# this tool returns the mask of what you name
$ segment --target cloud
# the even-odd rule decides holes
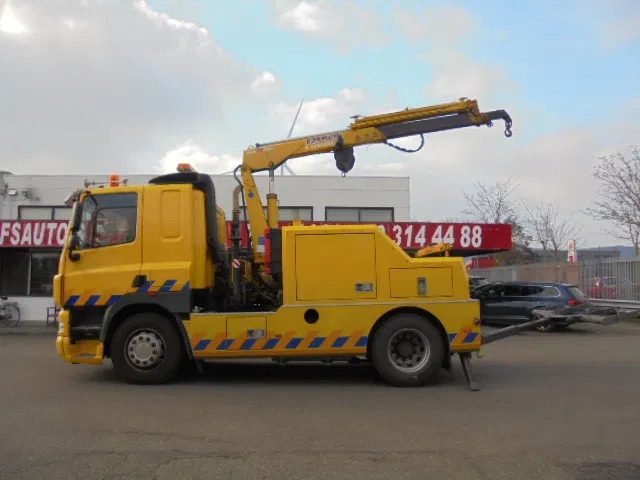
[[[16,15],[11,3],[9,0],[5,0],[4,4],[0,3],[0,34],[11,35],[19,35],[27,33],[28,31],[26,27]]]
[[[384,21],[382,15],[372,8],[366,8],[353,1],[348,0],[341,2],[326,0],[275,0],[271,2],[276,25],[283,29],[295,31],[307,36],[328,42],[341,54],[356,46],[376,47],[388,44],[392,39],[383,27]]]
[[[360,88],[346,88],[341,90],[334,97],[323,97],[305,101],[300,112],[293,136],[318,133],[331,129],[345,129],[351,121],[349,117],[358,114],[365,106],[368,99],[366,93]],[[280,102],[272,108],[271,117],[281,125],[284,131],[289,128],[296,114],[299,104],[291,104]]]
[[[251,88],[255,93],[268,95],[276,91],[279,85],[279,82],[275,76],[271,72],[267,71],[263,71],[255,77],[254,81],[250,84]]]
[[[0,90],[3,99],[0,111],[0,143],[5,164],[0,166],[18,173],[63,172],[149,171],[168,150],[190,138],[207,149],[214,143],[219,152],[232,151],[248,142],[237,137],[238,124],[250,110],[254,115],[263,114],[252,85],[260,73],[237,61],[215,43],[206,29],[153,10],[146,2],[88,2],[81,0],[44,2],[35,1],[5,2],[2,9],[3,29],[16,30],[16,21],[24,26],[29,35],[0,34]],[[262,85],[253,85],[262,88],[269,79],[262,75]]]
[[[461,97],[476,98],[487,98],[498,92],[513,91],[517,86],[508,78],[506,73],[502,68],[485,62],[475,61],[467,54],[461,51],[443,48],[420,56],[419,58],[430,62],[433,70],[433,79],[426,87],[426,94],[437,101],[449,101],[456,100]]]
[[[198,171],[213,174],[222,174],[234,170],[241,162],[240,158],[229,155],[212,155],[206,152],[198,145],[191,141],[187,141],[166,153],[161,159],[157,168],[160,171],[166,173],[175,171],[178,164],[183,163],[188,163]]]
[[[431,44],[442,45],[451,45],[462,39],[467,38],[474,33],[481,30],[480,24],[464,8],[453,5],[437,5],[426,8],[420,13],[399,8],[394,9],[394,18],[398,29],[406,35],[410,41],[419,41],[428,40]]]

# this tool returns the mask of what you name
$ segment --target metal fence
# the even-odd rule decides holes
[[[602,260],[584,261],[576,264],[562,263],[531,264],[477,269],[472,270],[472,275],[484,277],[490,281],[526,281],[557,282],[577,284],[588,297],[593,298],[617,300],[640,301],[640,258],[625,260]]]

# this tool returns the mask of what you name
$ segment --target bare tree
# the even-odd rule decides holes
[[[529,244],[532,240],[520,218],[517,201],[513,198],[513,194],[517,187],[510,178],[490,184],[479,182],[475,183],[475,191],[471,193],[463,193],[469,207],[462,212],[482,223],[506,223],[512,226],[513,251],[505,254],[503,259],[505,264],[531,262],[534,256]]]
[[[636,255],[640,254],[640,148],[633,146],[629,157],[619,152],[615,154],[600,157],[593,176],[600,181],[600,189],[592,207],[587,210],[595,219],[609,222],[613,227],[608,232],[619,239],[630,241],[634,246]]]
[[[562,217],[556,204],[548,203],[541,201],[527,204],[523,203],[523,208],[526,214],[526,223],[532,235],[533,241],[540,244],[544,252],[552,250],[554,262],[559,262],[559,252],[567,245],[569,240],[574,239],[580,230],[580,227],[575,221],[573,217]]]
[[[479,221],[485,223],[506,223],[517,218],[517,212],[516,203],[511,196],[517,187],[510,178],[490,185],[477,181],[475,185],[476,191],[472,193],[465,192],[464,196],[469,207],[462,212],[465,214],[470,215]]]

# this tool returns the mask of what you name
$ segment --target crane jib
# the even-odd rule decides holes
[[[415,135],[467,127],[481,124],[469,114],[463,113],[440,117],[423,119],[395,124],[381,125],[377,127],[383,134],[388,139],[400,138]],[[510,117],[505,110],[497,110],[486,113],[487,121],[483,124],[492,125],[492,120],[502,119],[505,120],[505,136],[511,136],[511,128],[512,122]]]

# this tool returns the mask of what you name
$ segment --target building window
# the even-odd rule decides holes
[[[51,296],[53,292],[53,277],[57,272],[61,250],[10,248],[2,248],[0,252],[0,294],[10,296]]]
[[[31,256],[31,263],[30,286],[29,295],[53,296],[53,276],[57,273],[59,260],[60,256],[60,252],[52,251],[32,251]]]
[[[18,214],[20,220],[52,220],[52,207],[41,207],[19,206],[19,216]]]
[[[30,258],[28,249],[4,248],[0,250],[0,294],[5,295],[13,295],[22,296],[28,294],[29,262]]]
[[[279,209],[279,221],[287,222],[295,220],[308,221],[313,221],[313,207],[302,207],[280,206]],[[240,219],[243,220],[245,219],[244,213],[245,213],[244,207],[241,207],[240,215]],[[263,207],[264,212],[266,217],[267,213],[267,208]]]
[[[71,220],[72,208],[70,207],[54,207],[53,212],[53,220],[62,220],[67,221]]]
[[[292,221],[296,220],[305,221],[313,221],[313,211],[312,207],[279,207],[279,221]]]
[[[394,221],[394,213],[393,208],[380,208],[358,207],[326,207],[325,212],[325,217],[326,221],[337,222],[360,222],[369,223],[392,222]]]
[[[63,206],[28,206],[20,205],[18,208],[18,220],[70,220],[72,208]]]

